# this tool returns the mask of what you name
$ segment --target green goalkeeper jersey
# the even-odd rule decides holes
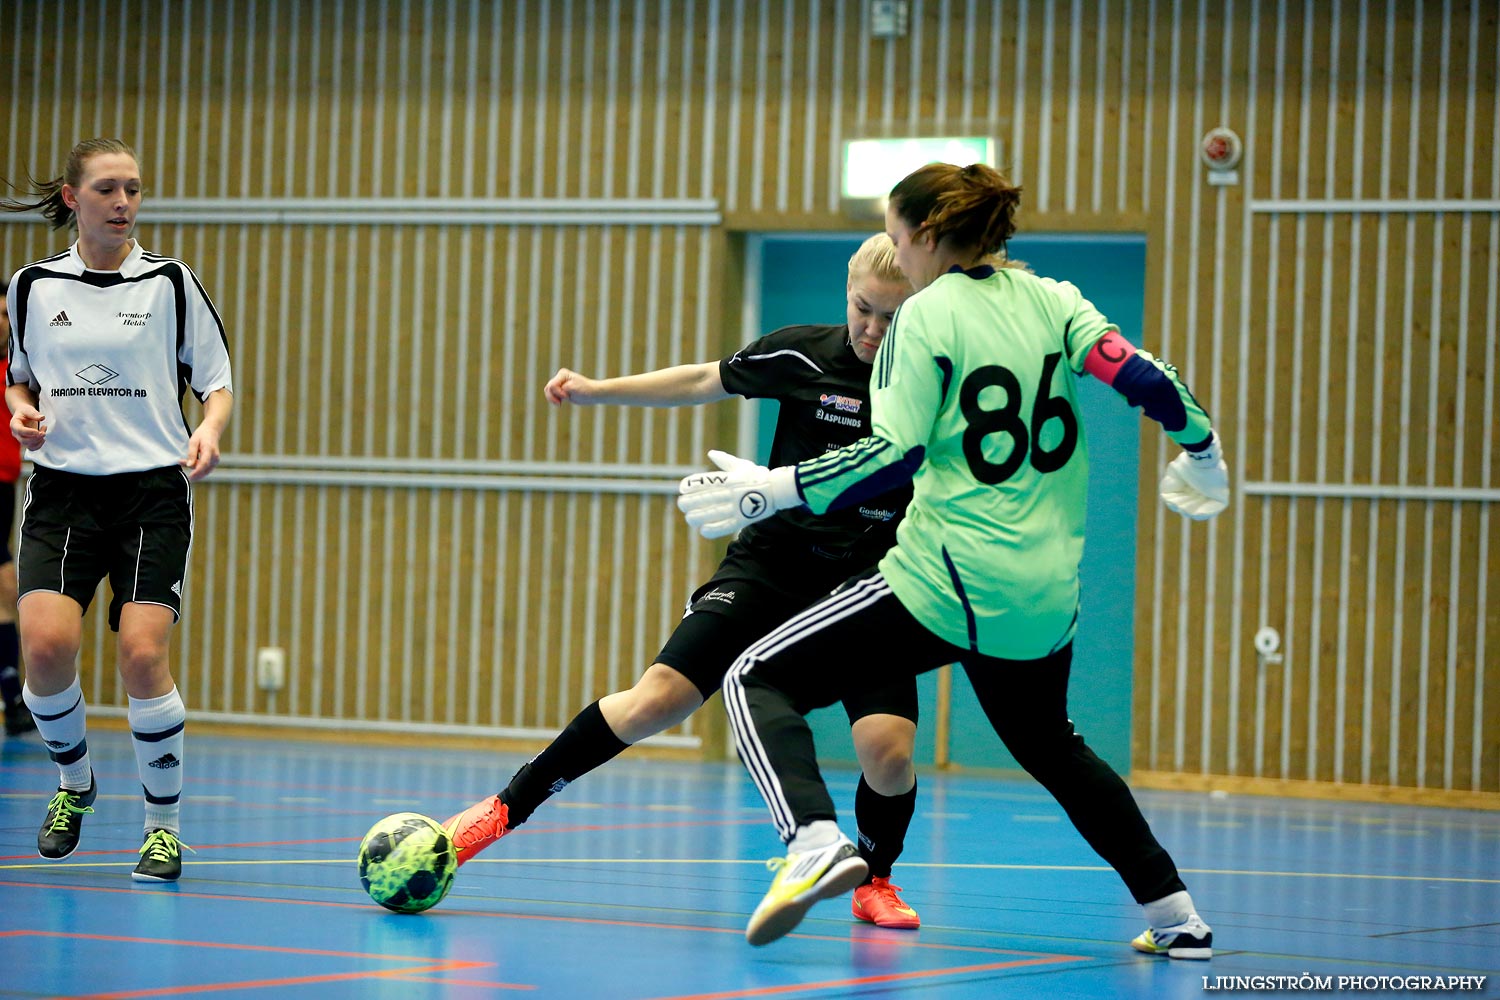
[[[1075,384],[1091,353],[1115,328],[1074,286],[1015,269],[951,270],[903,304],[873,361],[871,438],[797,465],[797,487],[814,513],[841,507],[914,474],[914,499],[880,568],[901,603],[930,631],[960,647],[995,657],[1023,660],[1042,658],[1069,641],[1075,632],[1079,590],[1078,571],[1084,544],[1088,461]],[[1162,422],[1172,437],[1188,445],[1211,438],[1209,419],[1171,368],[1134,349],[1113,386]],[[1125,345],[1116,332],[1108,345]]]

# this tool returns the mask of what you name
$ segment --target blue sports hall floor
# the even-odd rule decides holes
[[[1500,996],[1500,815],[1477,811],[1153,792],[1138,795],[1152,826],[1176,858],[1217,941],[1212,962],[1179,962],[1136,954],[1126,942],[1143,927],[1139,910],[1043,791],[1029,781],[947,774],[922,775],[918,812],[895,880],[924,919],[921,931],[886,931],[852,920],[845,899],[820,903],[794,935],[760,950],[744,943],[742,926],[771,878],[763,863],[780,848],[751,784],[739,767],[623,757],[556,796],[530,822],[462,870],[447,900],[426,914],[402,917],[373,905],[358,884],[354,856],[365,829],[385,814],[413,809],[440,819],[504,783],[523,755],[189,734],[184,838],[195,848],[177,885],[138,885],[129,878],[141,837],[139,787],[127,734],[96,728],[89,739],[101,793],[76,854],[60,863],[38,859],[34,839],[56,775],[37,737],[5,740],[0,765],[0,997],[147,997],[193,995],[290,998],[448,998],[516,996],[576,998],[903,997],[1200,997],[1239,977],[1332,977],[1330,994],[1406,995],[1420,990],[1368,988],[1383,977],[1487,976],[1464,996]],[[857,774],[838,770],[829,779],[848,821]],[[1338,977],[1359,977],[1367,988],[1338,990]]]

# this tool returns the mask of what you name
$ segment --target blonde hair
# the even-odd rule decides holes
[[[848,264],[848,285],[864,277],[873,277],[882,281],[907,284],[907,279],[896,265],[896,248],[886,233],[878,233],[866,239],[851,257]]]
[[[1033,269],[1027,262],[1009,257],[1007,250],[1000,253],[987,255],[980,263],[989,265],[997,270],[1004,269],[1013,269],[1023,271],[1027,273],[1034,273]]]

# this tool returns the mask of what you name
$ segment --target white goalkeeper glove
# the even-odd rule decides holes
[[[704,537],[712,539],[729,535],[780,510],[802,505],[803,501],[797,491],[794,467],[788,466],[770,469],[722,451],[710,450],[707,457],[722,471],[696,473],[686,477],[680,482],[678,504],[690,525]]]
[[[1197,452],[1182,452],[1168,465],[1160,484],[1160,497],[1172,511],[1194,520],[1206,520],[1222,512],[1229,504],[1229,487],[1227,466],[1223,459],[1219,436],[1215,434],[1213,442],[1204,450]]]

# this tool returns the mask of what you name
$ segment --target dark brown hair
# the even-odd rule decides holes
[[[81,141],[69,153],[61,176],[47,182],[38,182],[28,176],[32,184],[24,193],[33,196],[40,196],[40,200],[32,202],[6,200],[0,201],[0,210],[12,212],[25,212],[39,209],[54,230],[72,226],[75,220],[73,211],[63,202],[62,191],[64,184],[75,187],[81,186],[87,162],[97,155],[120,153],[129,156],[139,164],[139,159],[129,145],[119,139],[95,138]],[[21,191],[7,181],[6,185]]]
[[[1014,216],[1020,205],[1022,187],[1011,184],[994,168],[978,163],[963,167],[945,163],[931,163],[909,174],[890,191],[889,204],[915,234],[930,235],[937,241],[949,239],[954,246],[977,249],[981,255],[1003,255],[1006,243],[1016,231]]]

